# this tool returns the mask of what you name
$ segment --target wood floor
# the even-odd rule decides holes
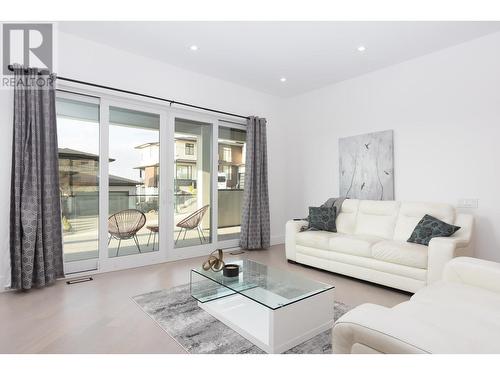
[[[0,353],[185,353],[182,347],[160,328],[141,310],[137,307],[130,297],[155,290],[167,288],[189,282],[189,269],[201,265],[202,257],[167,263],[127,270],[95,275],[93,281],[79,284],[67,285],[63,280],[48,288],[26,292],[8,292],[0,294]],[[249,258],[266,264],[296,272],[316,280],[331,283],[336,286],[335,299],[352,306],[367,302],[376,303],[390,307],[408,299],[410,295],[405,293],[334,274],[288,263],[285,258],[283,245],[276,245],[267,250],[247,252],[234,258]]]

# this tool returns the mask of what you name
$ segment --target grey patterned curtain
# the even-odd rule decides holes
[[[16,64],[14,68],[15,79],[14,98],[14,121],[11,188],[10,239],[11,263],[11,289],[27,289],[44,286],[55,281],[57,277],[63,276],[61,221],[59,190],[58,154],[54,85],[55,76],[47,74],[40,75],[38,69],[31,68],[26,69]]]
[[[270,247],[270,219],[269,206],[268,183],[267,154],[266,127],[266,118],[251,117],[247,122],[247,141],[244,192],[241,223],[241,229],[240,246],[244,249],[264,249]]]

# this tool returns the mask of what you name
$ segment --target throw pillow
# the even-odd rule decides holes
[[[425,215],[416,226],[407,242],[409,242],[423,245],[428,246],[431,239],[435,237],[448,237],[455,233],[460,227],[449,224],[442,221],[434,217],[429,215]]]
[[[335,225],[336,217],[336,207],[309,207],[309,229],[323,230],[325,231],[336,232],[336,223]]]

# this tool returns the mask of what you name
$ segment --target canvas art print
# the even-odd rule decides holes
[[[339,139],[340,179],[340,196],[356,199],[381,200],[394,200],[394,185],[393,142],[393,130],[384,131],[349,137]]]

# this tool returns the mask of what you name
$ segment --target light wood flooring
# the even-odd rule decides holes
[[[152,291],[171,287],[189,282],[189,270],[201,264],[203,258],[191,259],[95,275],[93,281],[79,284],[67,285],[63,280],[50,287],[28,292],[10,292],[0,293],[0,353],[185,353],[182,347],[160,328],[132,301],[130,297]],[[389,307],[409,299],[410,295],[405,293],[323,271],[288,263],[285,258],[284,245],[276,245],[267,250],[247,252],[230,258],[248,258],[273,266],[299,273],[310,278],[336,285],[335,299],[352,306],[367,302],[384,305]]]

